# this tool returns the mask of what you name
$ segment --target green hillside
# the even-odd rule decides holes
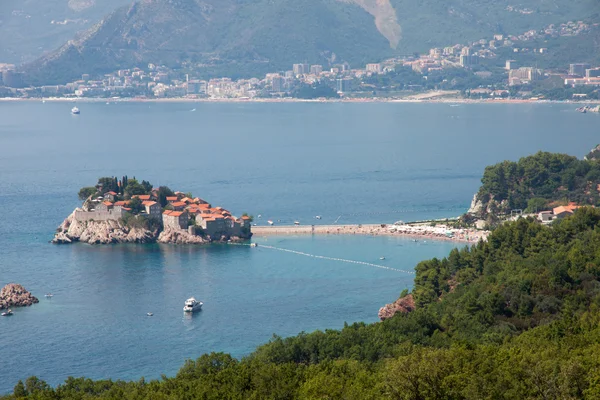
[[[584,205],[600,205],[600,195],[597,189],[600,184],[600,163],[597,159],[580,160],[573,156],[543,152],[539,152],[535,155],[522,158],[517,162],[505,161],[485,168],[482,180],[482,184],[476,196],[480,204],[480,211],[474,214],[479,218],[495,217],[500,214],[510,213],[513,209],[521,209],[530,212],[545,210],[555,205],[573,202]]]
[[[582,0],[574,4],[566,0],[540,1],[523,0],[516,9],[509,1],[471,0],[425,0],[417,2],[410,0],[282,0],[275,2],[268,0],[171,0],[149,0],[117,9],[97,25],[55,51],[25,66],[26,78],[32,83],[59,83],[78,78],[82,73],[101,74],[120,68],[144,65],[150,62],[175,67],[187,62],[206,76],[255,76],[268,72],[290,69],[293,63],[304,62],[328,65],[345,61],[356,67],[393,56],[423,51],[435,46],[444,46],[491,37],[495,33],[519,33],[572,19],[587,18],[600,8],[599,0]]]
[[[340,330],[319,331],[284,339],[276,337],[241,361],[224,354],[205,355],[194,361],[187,361],[175,377],[133,382],[71,378],[54,390],[34,376],[16,385],[13,395],[4,398],[59,399],[475,399],[598,399],[600,392],[600,209],[585,208],[548,228],[531,219],[523,219],[496,228],[487,242],[451,252],[447,258],[424,261],[417,266],[414,293],[417,310],[374,324],[355,323]]]

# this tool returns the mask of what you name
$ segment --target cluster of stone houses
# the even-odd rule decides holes
[[[197,197],[192,199],[181,192],[175,192],[174,196],[167,196],[167,204],[164,210],[158,200],[158,190],[154,188],[151,194],[131,196],[140,199],[144,208],[140,215],[158,219],[162,219],[164,229],[168,229],[184,231],[194,234],[208,235],[212,238],[219,239],[223,236],[230,237],[234,236],[243,237],[249,237],[251,228],[251,219],[245,215],[240,218],[235,217],[227,210],[221,207],[213,207],[207,202]],[[96,200],[92,209],[88,211],[78,211],[77,220],[116,220],[131,212],[129,205],[130,201],[115,201],[118,197],[117,193],[109,191],[103,197]]]

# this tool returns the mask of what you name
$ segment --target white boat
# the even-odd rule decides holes
[[[76,106],[72,108],[71,113],[76,115],[81,113],[80,112],[80,111]]]
[[[153,316],[153,313],[152,312],[148,312],[147,315],[148,316]]]
[[[380,256],[380,260],[385,260],[385,257],[382,256],[381,258]]]
[[[50,298],[54,296],[52,295],[54,294],[49,293],[45,294],[45,296],[46,298]]]
[[[298,221],[294,221],[295,226],[296,225],[300,225],[300,222]]]
[[[257,243],[252,243],[251,242],[250,247],[257,247],[258,246]]]
[[[12,310],[8,309],[7,311],[2,313],[1,316],[12,316],[13,314]]]
[[[267,221],[269,225],[273,225],[275,223],[271,220],[269,220]]]
[[[201,310],[203,303],[198,301],[193,297],[189,298],[185,302],[183,309],[184,312],[190,312],[192,313]]]
[[[320,220],[322,217],[318,215],[315,217],[317,220]]]

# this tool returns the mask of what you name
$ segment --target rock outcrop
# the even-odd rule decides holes
[[[52,242],[58,244],[65,244],[78,241],[93,244],[130,243],[151,243],[155,242],[158,236],[158,230],[153,231],[137,227],[129,227],[125,225],[120,221],[115,220],[99,221],[79,221],[74,218],[75,213],[71,213],[58,228]]]
[[[3,287],[0,293],[0,309],[15,307],[29,306],[40,301],[35,297],[22,286],[18,284],[10,283]]]
[[[386,304],[385,306],[380,308],[378,315],[381,320],[389,319],[394,316],[397,312],[406,313],[412,312],[415,308],[414,300],[412,294],[409,294],[400,298],[395,302],[390,304]]]
[[[186,231],[176,230],[169,228],[167,228],[159,234],[157,241],[160,243],[187,244],[200,244],[207,243],[210,241],[202,237],[191,234]]]

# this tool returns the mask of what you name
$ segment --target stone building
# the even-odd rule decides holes
[[[189,216],[186,211],[174,211],[168,210],[163,212],[162,216],[164,228],[181,229],[186,229],[187,231]]]

